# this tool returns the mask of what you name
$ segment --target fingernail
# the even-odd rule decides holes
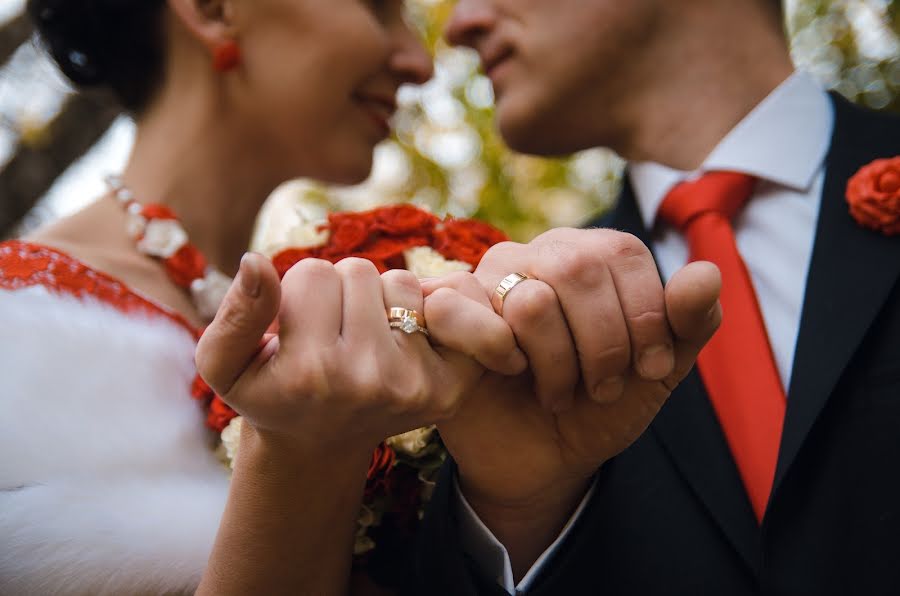
[[[667,345],[656,345],[645,350],[641,355],[639,361],[640,374],[645,378],[651,380],[658,380],[664,378],[671,373],[674,366],[674,356],[671,347]]]
[[[609,403],[617,401],[622,395],[624,391],[625,382],[623,377],[613,377],[604,381],[597,385],[591,395],[592,400],[598,403]]]
[[[250,257],[250,253],[245,253],[241,260],[238,275],[238,279],[241,288],[245,295],[251,298],[257,298],[260,294],[260,287],[261,283],[259,271],[256,265]]]

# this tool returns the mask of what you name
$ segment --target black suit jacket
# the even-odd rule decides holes
[[[849,214],[844,196],[847,181],[860,167],[878,158],[900,156],[900,119],[864,111],[835,96],[836,119],[806,292],[773,494],[762,526],[758,526],[702,383],[695,371],[678,387],[642,439],[599,470],[597,491],[567,540],[530,591],[533,595],[745,595],[900,594],[900,239],[861,228]],[[459,596],[506,593],[461,551],[453,510],[450,465],[445,471],[420,535],[411,593]],[[649,241],[630,189],[626,186],[616,211],[597,225],[627,230]]]

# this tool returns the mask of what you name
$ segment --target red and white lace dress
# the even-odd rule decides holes
[[[207,430],[201,405],[191,397],[197,332],[183,318],[139,295],[122,283],[54,249],[18,241],[0,243],[0,594],[82,594],[191,593],[200,581],[227,497],[229,475],[212,451],[214,436]]]

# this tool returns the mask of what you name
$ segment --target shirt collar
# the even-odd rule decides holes
[[[828,150],[834,124],[834,108],[825,91],[807,74],[798,72],[791,75],[734,127],[712,151],[697,171],[687,172],[673,169],[658,163],[642,162],[629,164],[628,172],[642,218],[648,229],[653,228],[658,208],[669,191],[678,183],[709,171],[722,170],[742,172],[799,191],[807,190],[822,166]]]

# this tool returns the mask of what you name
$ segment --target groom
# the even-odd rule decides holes
[[[678,386],[648,431],[621,455],[586,466],[617,433],[602,425],[586,423],[566,395],[556,417],[532,406],[539,400],[553,405],[555,397],[531,393],[531,379],[490,383],[441,431],[455,460],[439,484],[420,542],[413,593],[458,596],[520,592],[537,595],[618,594],[897,594],[900,586],[900,238],[859,212],[852,217],[845,197],[848,180],[871,161],[900,155],[900,121],[858,109],[792,69],[779,2],[772,0],[459,0],[446,35],[452,43],[476,48],[495,89],[499,130],[514,149],[543,156],[608,145],[630,161],[617,210],[596,225],[629,231],[650,245],[664,279],[692,258],[712,260],[722,268],[724,323],[687,380]],[[489,292],[505,274],[502,251],[491,251],[477,273]],[[528,301],[525,282],[507,295],[503,314],[518,335],[527,331],[514,306]],[[897,171],[869,180],[887,194],[898,193]],[[572,340],[605,333],[602,324],[589,329],[568,319]],[[899,221],[885,201],[883,219]],[[567,244],[560,242],[554,254],[565,257]]]

